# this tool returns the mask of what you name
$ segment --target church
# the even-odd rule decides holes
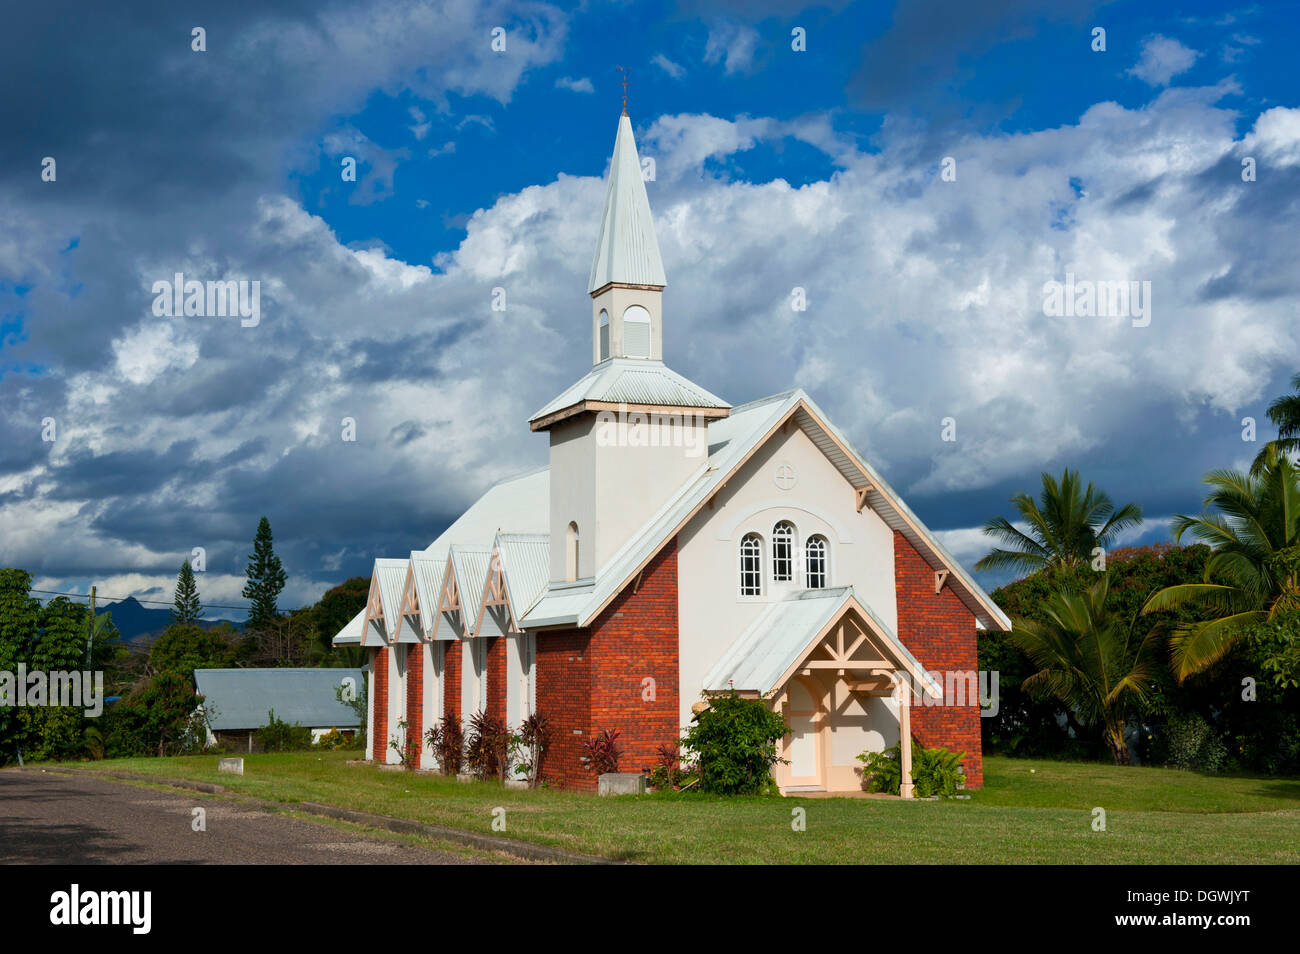
[[[598,782],[583,762],[583,743],[606,728],[620,731],[621,771],[649,771],[661,744],[674,743],[710,694],[735,692],[777,708],[789,726],[774,773],[782,792],[862,791],[860,752],[886,750],[908,734],[923,746],[961,750],[967,788],[982,786],[976,628],[1010,630],[1009,620],[803,390],[797,389],[735,406],[675,372],[664,361],[663,327],[674,315],[630,119],[625,109],[619,120],[589,285],[592,370],[534,413],[528,426],[549,440],[549,465],[494,485],[425,549],[375,562],[367,605],[333,640],[369,651],[367,760],[398,763],[391,741],[419,747],[418,768],[437,767],[423,732],[447,718],[485,712],[516,727],[534,711],[547,716],[554,734],[544,771],[548,785],[594,791]]]

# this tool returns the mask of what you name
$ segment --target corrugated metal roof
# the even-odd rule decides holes
[[[550,507],[549,490],[549,469],[540,468],[501,481],[491,487],[424,551],[413,552],[432,562],[431,578],[424,580],[432,599],[430,612],[435,613],[441,590],[443,572],[451,543],[472,543],[491,540],[502,527],[521,532],[548,532]],[[367,634],[365,645],[382,646],[383,642],[377,635]],[[346,626],[335,638],[336,643],[352,642],[344,635],[349,631]],[[421,620],[428,632],[432,632],[434,621]],[[364,610],[361,623],[364,630]]]
[[[458,586],[467,626],[472,627],[476,619],[491,562],[492,550],[491,546],[469,545],[454,545],[451,549],[451,560],[456,573]]]
[[[550,544],[548,535],[503,533],[497,535],[493,551],[499,561],[511,612],[516,622],[537,600],[549,582]],[[505,635],[506,614],[483,608],[479,635]]]
[[[546,588],[550,574],[550,543],[548,535],[535,534],[503,533],[498,536],[496,545],[501,555],[503,571],[512,608],[517,615],[521,615],[531,608]]]
[[[445,558],[439,559],[429,557],[424,551],[413,551],[410,559],[412,578],[419,606],[421,631],[426,638],[431,636],[440,593],[440,588],[445,568]]]
[[[530,417],[532,422],[585,401],[593,401],[618,404],[697,408],[730,408],[729,404],[669,368],[660,361],[623,358],[614,358],[605,360]]]
[[[359,644],[362,638],[366,613],[364,606],[339,632],[332,640],[334,645],[349,644]]]
[[[717,692],[732,689],[767,695],[780,687],[780,679],[812,649],[812,642],[825,627],[849,608],[856,611],[894,655],[936,699],[943,693],[892,630],[867,606],[857,599],[851,586],[802,591],[768,606],[731,645],[703,680],[702,690]]]
[[[601,227],[589,280],[589,294],[612,282],[665,286],[666,280],[630,119],[625,113],[620,117],[610,168]]]
[[[358,728],[359,722],[356,712],[336,699],[336,688],[348,677],[359,692],[365,684],[365,671],[358,669],[295,668],[291,669],[198,669],[194,673],[198,693],[204,697],[203,705],[212,730],[236,730],[260,728],[268,723],[268,711],[273,709],[278,719],[312,728]]]

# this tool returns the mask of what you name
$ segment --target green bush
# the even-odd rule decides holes
[[[1228,755],[1226,747],[1206,720],[1199,715],[1193,714],[1172,716],[1166,729],[1166,740],[1167,762],[1170,767],[1215,774],[1222,770]]]
[[[314,743],[315,747],[328,750],[336,750],[354,747],[355,740],[345,735],[336,728],[332,728],[327,732],[323,733]]]
[[[277,752],[300,751],[310,749],[312,745],[311,730],[296,723],[291,724],[279,719],[271,709],[268,713],[268,724],[255,731],[255,739],[265,752]]]
[[[733,693],[709,698],[709,707],[695,717],[685,733],[681,747],[698,766],[701,791],[719,794],[756,794],[773,791],[775,787],[771,775],[772,766],[784,761],[777,756],[777,743],[789,730],[782,716],[760,700],[745,699]]]
[[[965,752],[954,752],[945,748],[923,748],[912,739],[912,772],[915,797],[926,798],[936,795],[947,797],[955,795],[963,778],[960,767]],[[901,747],[897,744],[884,752],[862,752],[856,759],[864,764],[863,774],[869,791],[898,795],[901,790]]]

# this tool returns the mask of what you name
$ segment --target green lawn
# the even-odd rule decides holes
[[[751,863],[1300,863],[1300,780],[1202,776],[1173,770],[996,758],[985,759],[986,786],[969,800],[933,802],[868,799],[730,798],[672,795],[613,798],[548,790],[515,792],[491,783],[462,784],[442,777],[380,771],[371,766],[345,764],[355,753],[298,753],[246,756],[244,777],[217,774],[215,756],[121,760],[80,765],[221,783],[230,790],[281,802],[313,801],[490,834],[494,807],[506,809],[507,836],[584,853],[645,862]],[[1092,831],[1093,808],[1105,808],[1107,831]],[[792,831],[793,809],[806,811],[806,831]]]

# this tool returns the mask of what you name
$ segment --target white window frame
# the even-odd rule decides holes
[[[781,519],[773,526],[772,541],[771,571],[773,583],[793,583],[795,579],[795,559],[797,536],[797,529],[792,521]],[[785,575],[780,575],[780,568],[783,563],[785,567]],[[777,547],[784,547],[784,555],[780,555]]]
[[[748,531],[742,534],[737,550],[738,566],[738,596],[743,599],[761,598],[764,594],[763,558],[765,549],[765,542],[761,534],[754,531]],[[752,575],[756,586],[756,592],[747,592],[746,577]],[[751,554],[746,554],[746,546],[751,540],[756,544]],[[747,569],[746,562],[751,556],[756,562],[754,569]]]
[[[828,538],[821,534],[812,534],[804,545],[804,555],[805,589],[827,588],[830,584],[830,550]],[[813,566],[814,550],[819,554],[818,558],[820,563],[819,571],[816,575],[820,575],[820,583],[813,584],[814,575]]]

